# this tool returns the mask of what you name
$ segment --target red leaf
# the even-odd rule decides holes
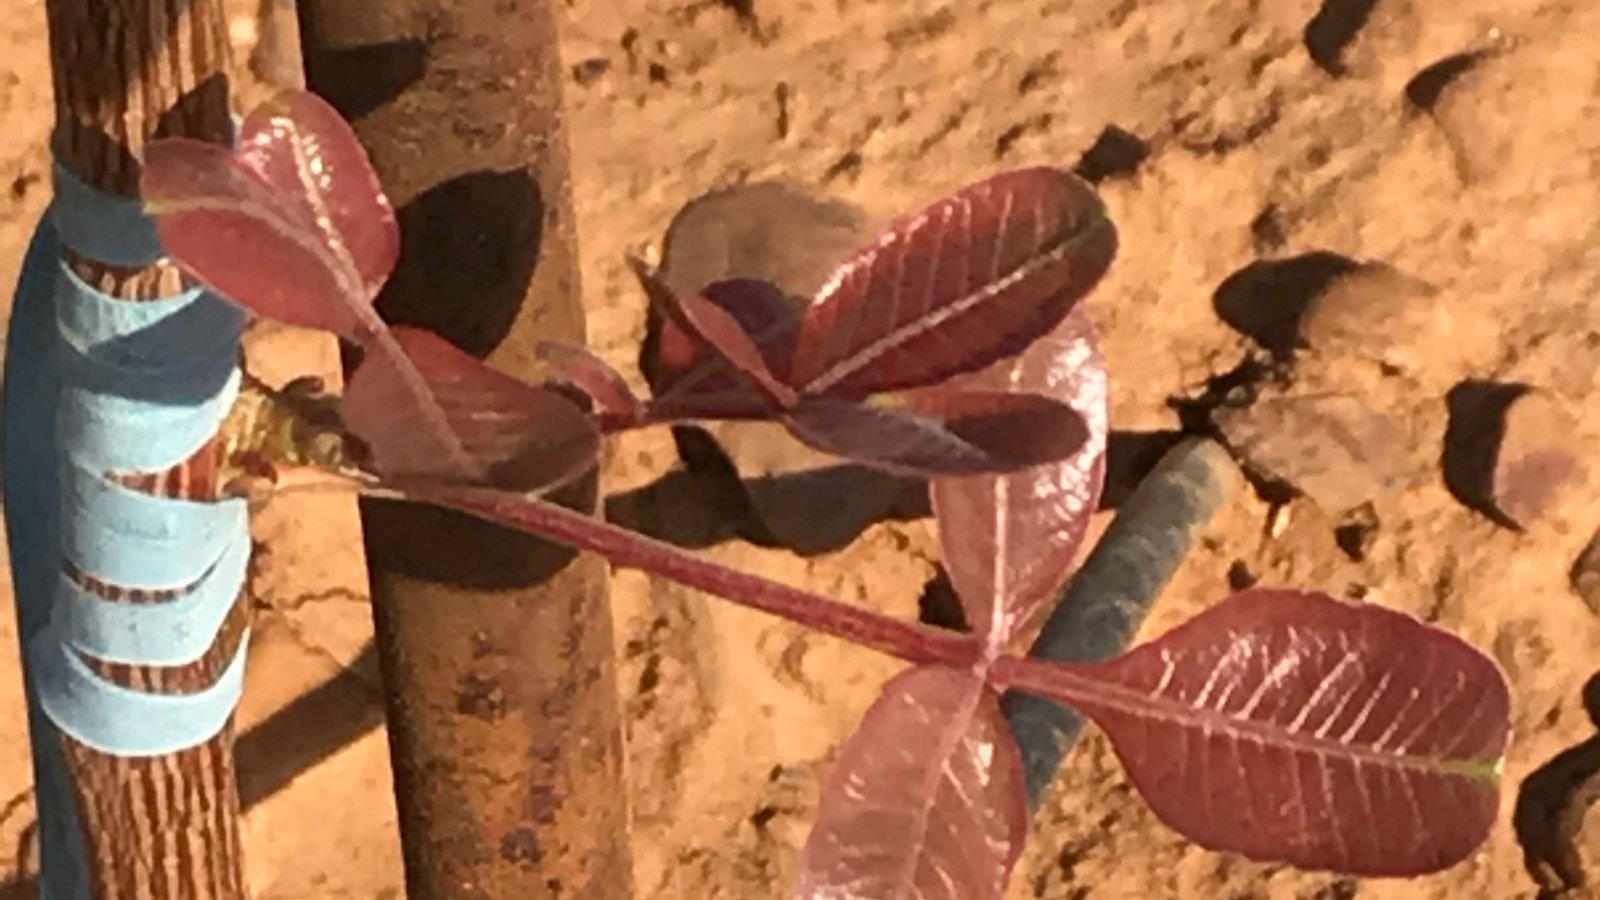
[[[994,673],[1010,686],[1066,702],[1092,718],[1107,734],[1134,783],[1161,820],[1202,846],[1258,859],[1366,876],[1414,876],[1448,868],[1464,859],[1485,839],[1496,819],[1500,765],[1508,741],[1510,692],[1495,663],[1458,638],[1393,610],[1343,602],[1319,593],[1260,589],[1237,594],[1168,633],[1113,660],[1083,667],[1003,658]]]
[[[1058,401],[1035,394],[982,391],[950,392],[917,398],[913,407],[897,408],[855,401],[820,398],[804,400],[785,415],[783,421],[795,437],[813,448],[901,475],[972,474],[1012,471],[1061,459],[1074,453],[1086,441],[1086,428],[1079,415]]]
[[[665,318],[704,350],[713,352],[739,375],[744,382],[777,408],[786,408],[794,403],[796,396],[793,390],[778,380],[769,369],[760,349],[733,315],[714,302],[696,294],[680,294],[641,260],[631,258],[630,263],[652,302],[663,311]]]
[[[170,257],[192,277],[258,315],[297,326],[324,329],[363,343],[383,327],[370,303],[396,263],[399,239],[395,216],[357,139],[337,113],[313,94],[288,91],[257,108],[242,122],[237,152],[182,137],[155,141],[146,149],[140,189]]]
[[[1021,758],[993,692],[975,672],[921,665],[892,679],[841,751],[824,787],[817,822],[802,853],[799,896],[805,900],[856,898],[879,900],[1000,900],[1026,838],[1028,821]]]
[[[732,279],[711,284],[702,291],[702,296],[732,316],[758,348],[769,372],[782,372],[788,369],[794,337],[800,327],[801,307],[771,283],[754,279]],[[723,394],[751,395],[751,391],[720,356],[706,349],[670,319],[664,319],[653,355],[641,366],[655,396],[662,400]]]
[[[297,206],[303,219],[315,223],[330,245],[360,277],[366,299],[374,298],[393,269],[399,255],[399,235],[393,210],[366,153],[352,129],[332,106],[308,91],[284,91],[260,105],[242,122],[237,151],[240,161],[281,192],[281,197]]]
[[[1103,486],[1108,423],[1108,380],[1095,329],[1086,312],[1078,307],[1058,327],[1014,359],[1005,360],[980,373],[951,380],[950,389],[1033,391],[1063,401],[1084,418],[1088,437],[1068,458],[1002,476],[943,477],[932,480],[930,490],[940,535],[942,560],[974,632],[984,638],[991,654],[1001,651],[1056,595],[1076,561]]]
[[[621,374],[593,351],[582,345],[556,341],[540,341],[535,348],[538,357],[558,368],[562,377],[590,397],[599,411],[616,415],[631,420],[638,418],[642,405]]]
[[[588,471],[596,462],[600,437],[583,411],[558,391],[522,382],[487,365],[426,330],[397,326],[393,335],[401,353],[370,353],[351,378],[341,405],[346,425],[370,447],[377,472],[390,479],[417,477],[488,484],[528,493],[553,489]],[[444,427],[432,427],[411,412],[419,394],[441,410]],[[419,376],[420,386],[410,380]]]
[[[857,252],[824,286],[808,312],[797,343],[788,382],[803,393],[860,396],[895,388],[930,385],[1019,352],[1030,342],[1051,330],[1106,272],[1116,251],[1116,234],[1091,186],[1068,172],[1037,167],[1005,173],[965,188],[912,218],[897,222],[874,244]]]

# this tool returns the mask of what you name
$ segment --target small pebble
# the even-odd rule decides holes
[[[1310,302],[1299,324],[1300,342],[1318,356],[1366,358],[1409,374],[1419,374],[1429,367],[1439,367],[1441,354],[1448,358],[1453,346],[1452,315],[1460,315],[1436,289],[1385,264],[1368,263],[1336,278]]]
[[[593,57],[582,61],[572,66],[572,79],[581,86],[586,86],[594,83],[609,71],[610,61],[603,57]]]
[[[1553,395],[1545,391],[1529,390],[1514,398],[1505,410],[1502,431],[1494,462],[1491,499],[1496,510],[1517,526],[1524,527],[1537,520],[1558,517],[1562,503],[1580,491],[1587,480],[1582,451],[1577,444],[1577,423],[1571,412]]]
[[[1393,419],[1368,407],[1359,397],[1333,394],[1265,396],[1247,407],[1222,408],[1213,417],[1226,440],[1247,466],[1265,478],[1286,483],[1329,513],[1338,514],[1397,490],[1406,476],[1406,433]]]

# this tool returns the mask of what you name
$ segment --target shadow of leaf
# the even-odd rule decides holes
[[[388,322],[423,327],[440,334],[465,351],[482,359],[504,340],[522,307],[541,253],[546,206],[540,189],[530,170],[472,172],[444,181],[402,206],[397,213],[403,243],[397,268],[377,300],[377,309]]]

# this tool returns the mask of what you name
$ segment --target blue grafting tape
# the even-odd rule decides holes
[[[216,383],[214,392],[198,389],[224,358],[231,369],[245,314],[215,298],[121,303],[92,291],[60,263],[63,245],[100,262],[129,267],[148,265],[164,256],[158,233],[135,200],[99,192],[59,165],[55,171],[56,197],[34,234],[17,289],[5,362],[4,505],[12,562],[34,766],[41,862],[39,889],[42,900],[90,900],[90,864],[62,740],[63,732],[104,752],[126,755],[164,754],[203,743],[224,728],[241,692],[248,633],[222,679],[202,693],[184,697],[152,696],[102,681],[80,660],[68,639],[100,640],[113,650],[117,613],[83,615],[59,592],[64,545],[81,569],[128,587],[183,587],[210,573],[197,588],[213,596],[234,579],[233,561],[248,548],[247,515],[242,501],[203,505],[131,494],[69,464],[70,457],[105,463],[108,470],[137,468],[143,443],[102,441],[94,452],[64,450],[63,441],[87,441],[97,415],[80,394],[88,387],[115,397],[149,399],[164,392],[204,411],[213,431],[228,407],[207,401],[236,390],[236,375]],[[75,354],[96,364],[75,372],[72,401],[62,404],[61,361]],[[170,444],[151,471],[188,456],[174,448],[191,441],[160,437]],[[185,597],[208,611],[190,623],[197,634],[207,627],[211,599]],[[162,374],[187,367],[188,396]],[[143,640],[136,649],[149,657],[171,655]],[[166,650],[191,648],[187,638],[172,637]],[[98,419],[127,421],[126,409]],[[63,517],[62,501],[70,495],[72,508]]]
[[[205,502],[156,497],[118,485],[100,474],[67,461],[62,464],[63,554],[85,573],[101,581],[129,588],[183,589],[198,582],[229,543],[248,533],[248,511],[245,499]]]
[[[221,371],[208,367],[193,373],[166,373],[162,380],[145,379],[136,384],[124,381],[119,390],[146,389],[156,397],[131,397],[110,393],[84,382],[102,383],[114,377],[116,371],[100,368],[72,351],[62,347],[62,385],[58,426],[64,452],[79,465],[97,470],[153,472],[166,470],[186,460],[210,440],[238,394],[241,378],[237,369],[231,365]],[[196,386],[220,380],[217,389],[187,404],[159,398],[190,393]]]
[[[194,694],[155,694],[123,687],[100,678],[63,640],[53,621],[28,646],[29,661],[38,675],[39,697],[43,709],[61,731],[95,750],[118,756],[153,756],[174,753],[203,743],[219,733],[233,712],[242,693],[248,633],[217,682]]]
[[[71,645],[93,657],[107,661],[147,665],[182,666],[202,658],[231,609],[247,577],[252,543],[243,533],[231,542],[193,589],[169,600],[133,604],[103,599],[64,573],[60,575],[54,616],[62,637]]]
[[[54,200],[46,215],[61,244],[88,258],[116,266],[135,268],[147,266],[163,258],[165,253],[154,222],[146,216],[140,200],[99,190],[78,177],[58,160],[53,167]],[[243,119],[237,115],[230,117],[231,132],[227,137],[230,145],[236,136]]]
[[[106,193],[87,184],[59,162],[54,167],[55,196],[49,214],[63,244],[88,258],[116,266],[135,268],[150,265],[165,256],[154,222],[145,216],[139,199]]]
[[[56,318],[65,343],[80,353],[103,364],[122,369],[170,369],[176,361],[192,357],[197,350],[231,354],[231,343],[243,332],[249,316],[243,309],[197,287],[170,298],[136,302],[119,301],[86,284],[69,266],[62,264],[56,292]]]
[[[54,584],[60,570],[60,516],[57,479],[53,477],[58,459],[55,432],[55,414],[58,385],[52,358],[56,341],[51,300],[60,247],[48,215],[38,226],[23,261],[10,323],[4,382],[4,507],[21,648],[48,624]],[[38,675],[24,659],[23,671],[33,763],[40,853],[39,896],[44,900],[87,900],[92,896],[81,822],[72,790],[60,734],[38,703]]]
[[[183,462],[210,439],[238,393],[237,338],[244,320],[224,302],[194,291],[169,299],[135,303],[115,300],[83,282],[63,264],[56,280],[57,321],[63,338],[57,355],[62,385],[59,424],[62,446],[73,459],[87,468],[159,472]]]

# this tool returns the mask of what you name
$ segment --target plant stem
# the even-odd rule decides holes
[[[775,420],[776,413],[758,400],[740,395],[720,405],[711,398],[689,400],[661,399],[649,400],[637,415],[601,413],[592,416],[596,427],[604,434],[611,434],[648,427],[673,425],[709,421],[766,421]]]
[[[442,505],[605,557],[614,564],[641,570],[917,664],[973,665],[979,654],[978,643],[969,635],[903,621],[708,561],[678,548],[547,501],[493,490],[451,486],[406,484],[403,493],[390,494]]]
[[[1049,660],[1003,654],[991,663],[988,670],[989,684],[996,689],[1018,691],[1040,698],[1048,697],[1066,699],[1095,698],[1104,695],[1109,688],[1090,673],[1095,663]]]

